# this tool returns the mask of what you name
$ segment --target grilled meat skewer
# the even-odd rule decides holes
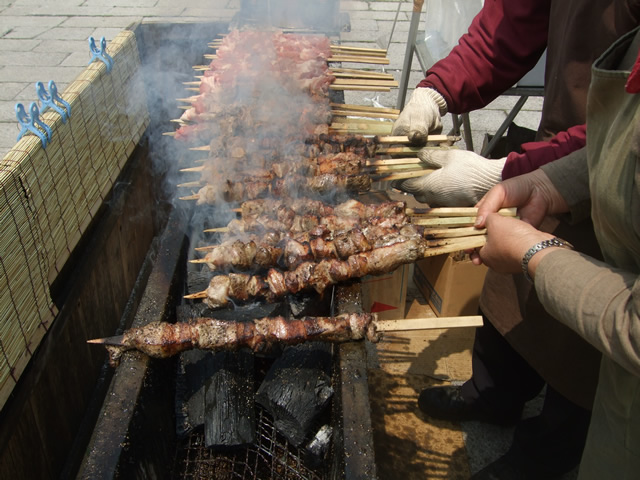
[[[218,185],[210,184],[203,187],[192,197],[183,197],[183,199],[196,199],[198,204],[215,204],[223,200],[227,202],[241,202],[271,195],[278,197],[296,197],[305,192],[316,193],[333,193],[342,191],[363,192],[370,190],[372,181],[371,177],[365,174],[357,175],[324,174],[319,176],[309,177],[293,175],[275,179],[254,179],[250,177],[239,181],[227,180],[223,183]]]
[[[283,217],[297,214],[302,215],[308,214],[320,216],[334,215],[344,217],[357,217],[363,219],[374,217],[386,217],[405,213],[405,203],[400,201],[394,201],[377,204],[365,204],[354,199],[351,199],[337,205],[326,204],[320,201],[307,198],[299,198],[290,200],[276,199],[259,199],[243,202],[241,206],[241,213],[243,219],[264,215],[274,216],[279,219]]]
[[[227,224],[226,231],[241,234],[245,232],[278,231],[294,233],[317,231],[316,236],[347,231],[367,225],[379,226],[388,228],[401,226],[408,223],[408,218],[402,214],[390,216],[380,216],[365,218],[330,215],[325,216],[305,215],[296,215],[278,218],[271,218],[267,216],[260,216],[247,219],[238,219],[232,220]]]
[[[313,260],[318,261],[326,259],[345,259],[352,255],[395,243],[405,241],[409,238],[421,235],[420,229],[412,225],[405,225],[400,228],[370,225],[368,226],[358,226],[342,232],[326,235],[314,235],[308,231],[297,235],[286,235],[275,245],[254,239],[244,242],[239,239],[225,242],[210,249],[203,259],[191,261],[194,263],[206,263],[212,271],[243,270],[280,266],[288,270],[294,269],[304,262]]]
[[[303,317],[299,319],[286,319],[282,317],[267,317],[246,322],[227,321],[210,318],[199,318],[189,322],[171,324],[164,322],[152,322],[142,327],[129,329],[122,336],[88,341],[91,343],[104,344],[109,352],[110,365],[117,366],[124,351],[137,350],[155,358],[166,358],[187,350],[200,349],[215,351],[232,351],[247,347],[256,352],[265,351],[277,344],[289,345],[310,341],[342,342],[366,339],[376,343],[379,338],[375,325],[375,314],[344,314],[333,317]]]
[[[211,280],[209,286],[205,291],[184,296],[189,299],[203,299],[210,308],[218,308],[226,306],[235,301],[244,301],[262,299],[271,302],[289,293],[297,293],[304,290],[314,289],[321,294],[327,286],[368,275],[377,275],[393,271],[402,264],[412,263],[421,258],[428,256],[484,246],[485,236],[476,236],[455,241],[430,241],[420,238],[410,238],[403,242],[396,243],[369,251],[352,255],[345,260],[329,259],[318,262],[304,262],[294,270],[283,272],[272,267],[265,276],[236,273],[214,276]]]

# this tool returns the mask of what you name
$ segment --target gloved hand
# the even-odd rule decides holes
[[[447,107],[446,102],[442,96],[436,90],[429,88],[416,88],[412,94],[409,101],[399,115],[392,128],[392,135],[405,135],[409,137],[410,142],[418,145],[425,144],[427,139],[427,134],[439,134],[442,130],[442,126],[441,117],[447,113]]]
[[[418,156],[426,165],[439,169],[430,174],[420,177],[396,181],[393,186],[402,191],[413,194],[418,201],[428,204],[432,207],[443,206],[474,206],[485,194],[489,189],[502,180],[502,171],[506,161],[506,157],[501,159],[487,159],[470,151],[455,149],[430,148],[426,147],[418,152]]]

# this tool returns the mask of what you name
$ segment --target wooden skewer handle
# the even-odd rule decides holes
[[[456,217],[477,216],[478,209],[475,207],[440,207],[436,208],[432,208],[424,214],[428,216],[445,217]],[[516,208],[503,208],[497,212],[504,216],[516,216]]]
[[[482,316],[479,315],[475,316],[441,317],[429,317],[413,319],[383,320],[375,320],[376,329],[382,332],[405,331],[436,329],[463,327],[478,327],[483,325]]]
[[[378,138],[379,143],[388,143],[409,144],[410,142],[407,136],[382,136]],[[456,142],[460,140],[460,137],[456,136],[440,135],[429,135],[427,138],[427,143],[432,142],[436,142],[440,143],[447,142]]]

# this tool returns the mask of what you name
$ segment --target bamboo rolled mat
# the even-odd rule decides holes
[[[24,135],[0,163],[0,220],[3,230],[0,243],[0,408],[3,406],[36,348],[58,312],[50,297],[49,289],[96,213],[149,124],[149,119],[140,72],[140,62],[135,36],[132,31],[124,30],[108,45],[106,51],[114,60],[111,73],[101,61],[93,61],[59,96],[71,105],[71,117],[65,124],[58,112],[46,111],[40,119],[54,131],[51,142],[43,149],[40,139],[31,133]]]

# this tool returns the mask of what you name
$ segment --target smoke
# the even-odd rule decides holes
[[[327,94],[330,81],[326,59],[330,54],[330,41],[325,35],[294,35],[261,28],[227,31],[218,24],[143,25],[137,27],[136,33],[142,63],[130,93],[129,106],[141,103],[139,98],[145,98],[151,121],[144,138],[152,157],[154,181],[163,186],[157,200],[157,208],[168,202],[174,207],[193,211],[189,234],[192,246],[201,246],[222,240],[210,235],[203,237],[202,230],[227,224],[237,215],[232,209],[245,199],[270,195],[276,181],[289,196],[297,196],[300,180],[283,181],[303,160],[304,141],[315,134],[318,125],[326,126],[330,120],[329,100]],[[285,20],[291,26],[301,25],[289,15]]]

